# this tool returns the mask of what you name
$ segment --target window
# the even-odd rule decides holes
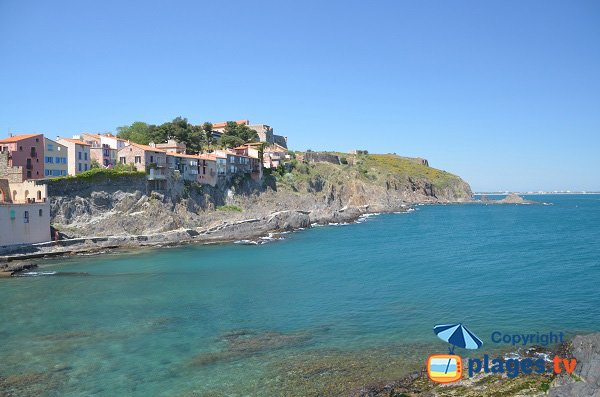
[[[47,146],[47,150],[49,151],[53,151],[53,144],[48,144]]]
[[[24,211],[24,223],[29,223],[29,211]]]
[[[41,209],[39,209],[39,215],[40,217],[43,216],[43,210]]]
[[[23,149],[23,147],[21,146],[19,146],[19,151],[22,151]]]
[[[49,176],[50,174],[50,170],[46,169],[45,172],[45,176]]]
[[[84,168],[86,172],[88,169],[88,165],[86,164],[88,163],[84,164]]]
[[[67,159],[68,158],[64,157],[62,159],[62,164],[67,164]]]
[[[150,157],[150,162],[153,163],[154,161],[154,159],[152,155]]]
[[[61,162],[61,158],[59,157],[55,157],[55,162],[56,164],[60,164]]]
[[[78,163],[78,170],[81,171],[82,171],[82,164],[80,163]]]
[[[37,198],[40,202],[42,198],[42,196],[41,192],[39,189],[37,192]]]
[[[84,160],[88,161],[86,160],[88,160],[88,155],[86,151],[84,154]]]
[[[81,152],[78,152],[78,159],[81,160],[82,158]]]
[[[32,174],[31,171],[27,171],[27,178],[31,178]]]
[[[45,158],[45,162],[48,164],[53,162],[53,158],[50,156],[46,156]]]
[[[134,163],[136,164],[141,163],[141,156],[135,156]]]
[[[62,170],[62,172],[61,170],[62,176],[66,176],[67,175],[67,171],[66,170]]]
[[[126,164],[126,157],[119,157],[119,162],[122,164]]]

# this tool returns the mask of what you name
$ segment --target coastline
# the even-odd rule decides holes
[[[0,251],[0,272],[15,274],[33,267],[19,263],[11,268],[10,263],[25,261],[32,259],[42,259],[69,255],[101,253],[108,251],[153,247],[180,246],[191,244],[222,244],[247,241],[251,242],[273,234],[302,230],[319,225],[356,222],[359,218],[376,214],[410,212],[414,207],[403,204],[397,207],[380,208],[368,205],[353,207],[347,207],[327,213],[317,211],[289,210],[277,211],[262,217],[255,217],[234,221],[223,221],[212,225],[193,228],[185,228],[159,233],[136,235],[96,236],[85,237],[12,247],[6,247]]]
[[[20,263],[11,267],[8,263],[26,261],[32,259],[42,259],[81,254],[100,254],[110,251],[180,246],[192,244],[221,244],[234,243],[253,244],[270,239],[266,237],[273,234],[303,230],[318,225],[340,224],[354,222],[365,216],[389,213],[400,213],[413,211],[415,206],[430,205],[461,205],[465,204],[476,205],[508,205],[549,204],[524,200],[478,200],[472,199],[468,201],[424,201],[407,204],[389,205],[378,204],[355,206],[345,206],[337,210],[323,211],[322,209],[310,211],[304,210],[281,210],[264,215],[237,220],[222,220],[206,226],[183,228],[158,233],[79,237],[69,239],[17,246],[0,247],[0,277],[7,277],[32,268],[30,263]]]

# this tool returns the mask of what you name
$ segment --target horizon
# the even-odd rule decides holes
[[[0,103],[0,139],[12,134],[42,133],[49,138],[75,135],[85,131],[116,133],[117,127],[139,121],[158,125],[181,115],[194,124],[243,119],[271,125],[277,134],[288,136],[290,149],[347,151],[354,149],[428,159],[431,166],[456,174],[469,183],[474,192],[600,191],[599,169],[600,129],[600,40],[600,3],[585,0],[567,4],[558,1],[483,3],[464,1],[427,5],[391,2],[370,5],[357,2],[282,4],[272,1],[220,4],[179,1],[167,5],[154,2],[83,4],[73,1],[0,4],[0,51],[11,61],[0,64],[0,81],[4,94]]]

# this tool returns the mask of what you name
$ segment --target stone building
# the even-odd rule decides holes
[[[174,139],[168,139],[167,143],[160,143],[156,144],[150,143],[150,146],[152,146],[165,151],[168,154],[186,154],[186,147],[185,143],[181,143]]]
[[[283,147],[287,148],[287,137],[279,135],[274,134],[274,130],[271,126],[264,124],[250,124],[250,120],[239,120],[234,122],[239,125],[245,125],[257,132],[260,142],[266,142],[270,144],[276,143]],[[217,123],[213,123],[213,131],[218,134],[219,138],[223,133],[228,122],[219,122]]]
[[[25,134],[23,135],[11,136],[7,138],[0,140],[0,151],[8,153],[8,167],[21,167],[22,177],[23,180],[44,178],[44,136],[41,134]]]
[[[9,156],[7,152],[0,152],[0,246],[20,244],[37,243],[50,240],[50,206],[47,197],[47,186],[35,180],[23,180],[22,173],[22,167],[15,167],[9,166]]]
[[[151,174],[158,178],[165,178],[164,170],[167,166],[167,156],[165,151],[152,146],[144,145],[131,142],[129,144],[118,151],[119,162],[123,164],[133,164],[137,171],[145,172],[150,170],[150,168],[154,170]]]

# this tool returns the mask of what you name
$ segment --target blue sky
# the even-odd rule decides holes
[[[129,1],[0,1],[0,138],[12,133],[42,132],[51,137],[84,131],[103,132],[139,120],[158,124],[181,115],[193,122],[245,119],[272,125],[278,134],[287,135],[292,149],[349,150],[355,148],[428,158],[431,165],[461,175],[476,190],[556,190],[600,190],[600,1],[299,1]]]

